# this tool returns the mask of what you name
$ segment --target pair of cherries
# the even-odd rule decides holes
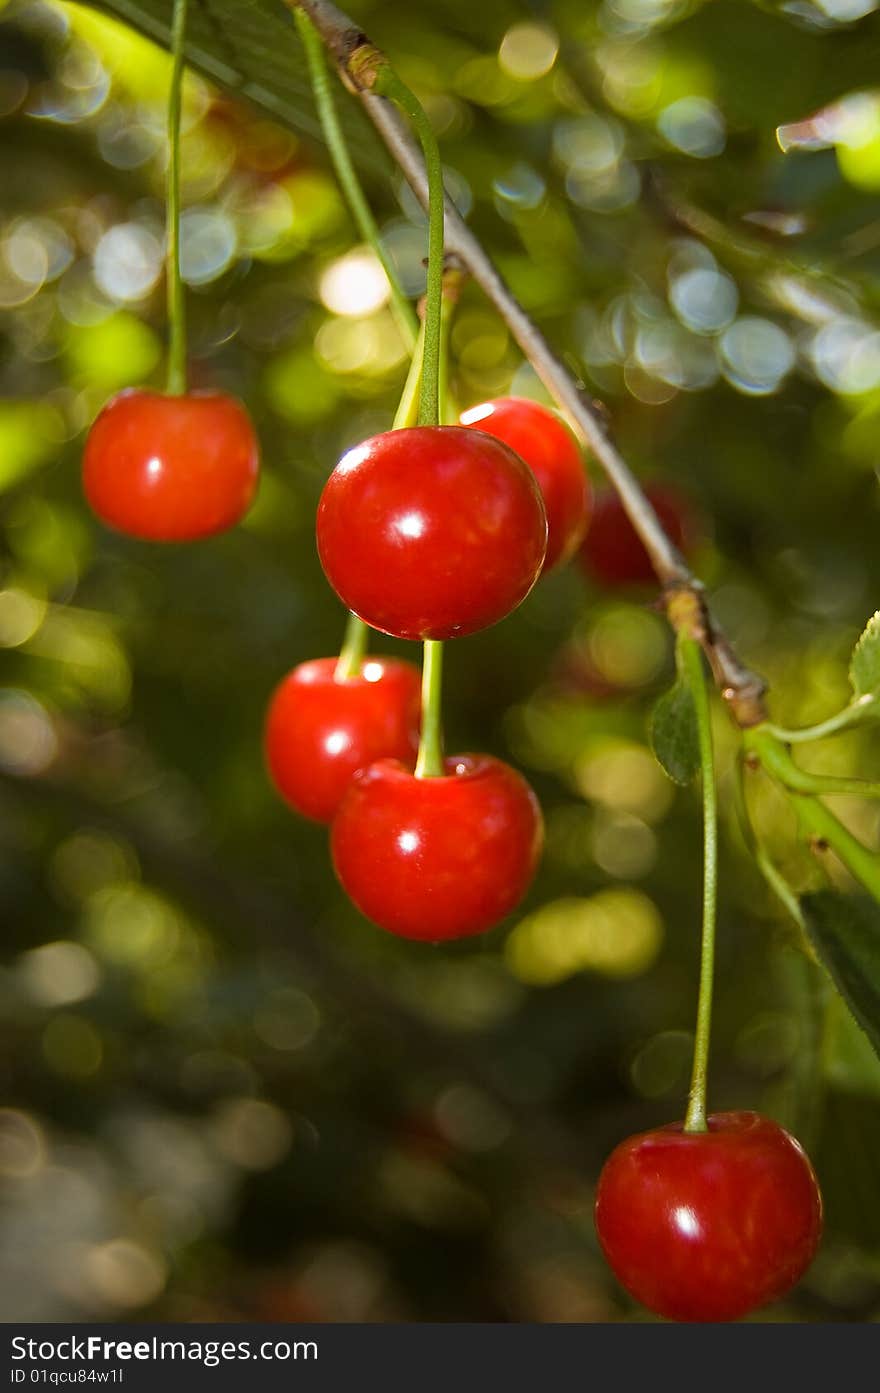
[[[265,728],[268,767],[281,794],[302,814],[332,824],[331,845],[336,875],[351,898],[370,920],[402,937],[435,942],[469,936],[490,928],[517,906],[532,880],[544,838],[539,803],[523,777],[491,756],[467,754],[447,758],[443,775],[419,778],[414,772],[420,716],[420,674],[406,661],[369,657],[354,676],[343,676],[335,659],[307,661],[287,675],[272,699]],[[589,518],[590,492],[582,457],[568,430],[551,411],[532,401],[509,398],[483,404],[464,414],[458,426],[403,428],[374,437],[345,454],[326,484],[318,508],[317,539],[320,558],[330,583],[348,608],[371,627],[401,639],[438,641],[471,634],[505,617],[524,599],[543,570],[574,554]]]
[[[332,823],[332,851],[336,873],[349,896],[372,922],[401,937],[436,942],[467,936],[489,928],[514,908],[530,884],[542,845],[542,822],[538,804],[526,781],[507,764],[489,756],[462,755],[445,760],[446,776],[417,779],[412,772],[418,747],[420,707],[420,673],[411,663],[384,657],[368,657],[355,676],[338,677],[336,657],[302,662],[277,687],[266,716],[265,745],[268,767],[278,790],[294,809],[315,821]]]

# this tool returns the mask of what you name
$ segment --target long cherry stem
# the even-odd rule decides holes
[[[305,51],[316,106],[322,131],[335,172],[361,237],[370,245],[383,268],[390,287],[392,307],[400,330],[409,351],[414,351],[418,330],[417,316],[401,285],[396,269],[386,249],[355,169],[336,109],[324,56],[324,45],[314,26],[305,12],[297,7],[294,17]]]
[[[337,115],[325,62],[323,42],[304,10],[295,8],[294,18],[305,51],[315,103],[324,138],[339,182],[361,236],[371,247],[383,268],[390,288],[392,307],[403,338],[412,355],[412,361],[393,428],[414,424],[415,398],[419,386],[424,345],[423,334],[412,306],[404,293],[395,268],[383,244],[379,231],[353,164],[346,139]],[[344,640],[335,669],[335,680],[343,681],[359,676],[369,640],[369,627],[353,612],[349,617]]]
[[[702,784],[704,839],[703,911],[699,990],[692,1076],[684,1128],[686,1132],[704,1132],[708,1130],[706,1104],[708,1062],[710,1043],[714,970],[717,885],[717,800],[710,704],[701,646],[697,640],[682,634],[678,639],[681,670],[693,698],[698,730]]]
[[[181,211],[180,184],[180,140],[187,0],[174,0],[171,37],[172,65],[167,119],[168,157],[166,203],[167,231],[167,255],[166,278],[169,337],[167,376],[167,390],[170,395],[181,395],[187,391],[186,359],[187,355],[184,292],[180,266],[180,233]]]
[[[422,425],[438,425],[440,421],[441,308],[444,240],[444,193],[441,161],[437,140],[425,111],[412,92],[387,63],[383,62],[376,71],[374,91],[395,102],[410,119],[420,140],[425,161],[429,193],[428,232],[428,260],[424,318],[425,336],[418,422]]]

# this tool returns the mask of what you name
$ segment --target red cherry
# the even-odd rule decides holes
[[[332,827],[331,844],[335,870],[344,889],[365,915],[382,928],[402,937],[432,942],[460,938],[486,931],[516,907],[532,880],[544,839],[540,807],[527,782],[509,766],[488,755],[459,755],[445,760],[446,775],[419,779],[398,761],[382,760],[361,771],[350,784]]]
[[[330,822],[355,772],[381,758],[389,757],[413,764],[417,753],[420,709],[420,674],[413,665],[392,658],[367,658],[358,676],[340,679],[335,676],[337,658],[313,659],[294,668],[275,690],[266,716],[265,751],[270,774],[283,797],[295,810],[317,821]]]
[[[715,1322],[732,1320],[785,1294],[801,1277],[815,1254],[822,1230],[822,1201],[815,1174],[800,1144],[777,1124],[752,1112],[727,1112],[710,1116],[708,1133],[685,1133],[679,1122],[635,1136],[621,1143],[606,1162],[599,1180],[595,1212],[596,1229],[606,1257],[623,1286],[649,1309],[677,1321]]]
[[[539,489],[529,468],[509,447],[483,433],[455,426],[405,428],[375,436],[347,453],[330,476],[320,499],[317,520],[318,551],[328,579],[347,607],[376,629],[401,638],[439,640],[471,633],[499,621],[521,602],[538,578],[546,551],[547,523]]]
[[[255,492],[259,463],[258,443],[245,408],[234,398],[215,392],[195,392],[174,396],[132,388],[115,396],[98,415],[87,437],[83,465],[83,486],[89,505],[101,520],[123,533],[147,540],[173,542],[200,539],[230,528],[243,516]]]
[[[511,397],[492,400],[469,409],[460,416],[461,424],[487,433],[507,444],[523,458],[534,473],[544,500],[548,523],[548,544],[543,570],[569,559],[583,538],[589,520],[591,501],[591,491],[582,455],[572,434],[556,414],[545,406],[531,400]]]
[[[612,490],[606,490],[596,496],[591,524],[579,553],[579,562],[590,577],[609,587],[631,584],[657,584],[656,575],[644,546],[635,531],[616,492]],[[689,506],[677,491],[664,484],[653,484],[646,487],[645,492],[669,538],[680,551],[687,552],[692,544],[693,522]]]

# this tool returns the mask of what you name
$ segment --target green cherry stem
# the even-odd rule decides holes
[[[334,670],[334,681],[342,682],[359,676],[364,657],[368,649],[369,627],[356,614],[350,613],[348,619],[343,642]]]
[[[422,675],[422,730],[415,772],[416,777],[438,777],[444,774],[442,730],[442,690],[443,642],[425,640]]]
[[[871,798],[880,798],[880,783],[842,776],[815,774],[801,769],[794,761],[785,746],[765,726],[754,728],[745,735],[745,743],[757,756],[766,769],[791,792],[819,795],[826,794],[845,794]]]
[[[339,182],[361,237],[371,247],[383,268],[390,287],[392,308],[400,331],[408,350],[414,351],[418,330],[417,316],[401,285],[394,265],[385,247],[352,161],[344,133],[338,117],[324,55],[323,42],[307,14],[298,6],[294,11],[294,17],[305,52],[316,107],[324,139]]]
[[[830,848],[855,879],[859,880],[875,900],[880,904],[880,857],[866,848],[839,820],[821,800],[809,795],[791,794],[791,799],[802,829],[813,841]]]
[[[442,672],[444,645],[439,641],[425,641],[423,652],[422,691],[422,731],[415,773],[416,777],[439,777],[445,773],[442,728]],[[447,364],[450,328],[458,298],[462,278],[461,273],[452,268],[446,268],[442,276],[441,293],[439,347],[439,378],[440,392],[438,403],[441,409],[446,401]],[[426,315],[423,321],[419,347],[423,347],[426,339]],[[413,393],[412,380],[414,376],[418,385],[419,371],[411,374],[406,388]],[[421,369],[418,352],[414,360],[414,367]]]
[[[412,92],[387,63],[373,51],[365,56],[366,63],[373,63],[372,90],[395,103],[411,121],[421,143],[427,174],[429,194],[427,286],[424,304],[421,371],[417,424],[438,427],[441,421],[441,361],[445,341],[443,308],[444,194],[441,159],[436,138],[425,111]],[[437,641],[426,641],[424,645],[422,689],[422,731],[415,773],[417,777],[438,777],[444,774],[441,713],[443,644]]]
[[[851,728],[876,714],[877,697],[872,694],[865,694],[854,701],[833,716],[815,725],[798,729],[787,729],[768,722],[763,724],[760,728],[786,744],[808,742],[821,739]]]
[[[425,335],[418,421],[420,425],[439,425],[440,417],[441,302],[442,298],[444,231],[444,193],[441,161],[438,144],[427,115],[415,96],[389,65],[383,62],[376,70],[373,91],[395,102],[411,121],[422,146],[426,167],[429,191],[428,262],[424,320]]]
[[[764,728],[756,727],[744,733],[744,747],[752,756],[787,792],[803,833],[814,841],[831,848],[850,873],[880,902],[880,856],[866,848],[840,821],[816,793],[863,793],[875,786],[856,780],[844,781],[833,779],[827,782],[819,776],[806,775],[795,767],[786,749]]]
[[[416,777],[439,777],[445,773],[442,732],[442,677],[443,643],[438,641],[426,641],[424,645],[422,684],[422,733],[415,771]],[[462,281],[462,274],[453,267],[446,267],[443,274],[440,319],[440,409],[445,414],[447,402],[447,372],[450,329],[458,299]]]
[[[702,781],[704,850],[703,909],[699,988],[692,1074],[684,1130],[689,1133],[702,1133],[708,1130],[706,1107],[707,1074],[710,1043],[714,969],[717,885],[717,799],[710,705],[701,646],[698,640],[679,633],[678,643],[680,667],[693,699],[697,723]]]
[[[400,400],[392,424],[392,430],[408,428],[414,426],[418,419],[425,341],[425,326],[423,321],[420,326],[408,373]]]
[[[736,774],[733,783],[734,805],[744,843],[770,888],[786,909],[800,930],[805,934],[805,921],[796,895],[764,850],[754,830],[749,813],[745,784],[747,765],[742,751],[737,760]]]
[[[172,66],[167,116],[168,158],[166,196],[167,238],[167,255],[166,276],[169,341],[167,376],[167,392],[172,396],[186,393],[187,382],[186,361],[187,354],[184,292],[180,266],[180,232],[181,210],[180,187],[180,140],[187,0],[174,0],[171,36]]]
[[[441,424],[457,424],[459,414],[449,381],[449,350],[452,323],[464,283],[467,275],[453,259],[447,257],[443,270],[441,290],[439,378],[439,407]]]

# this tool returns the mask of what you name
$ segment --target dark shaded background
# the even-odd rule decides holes
[[[573,568],[545,580],[509,622],[448,648],[448,747],[490,750],[516,762],[536,784],[549,825],[545,862],[522,913],[479,941],[438,949],[396,941],[361,921],[334,884],[323,831],[296,820],[273,795],[262,766],[261,721],[272,687],[297,660],[334,651],[344,619],[315,558],[312,515],[323,480],[344,447],[389,424],[406,363],[374,266],[348,258],[354,236],[320,146],[193,76],[187,88],[184,157],[192,380],[240,393],[257,420],[266,459],[258,504],[235,533],[192,547],[152,547],[109,534],[86,513],[78,482],[83,430],[109,394],[128,383],[163,381],[163,122],[168,60],[142,38],[86,7],[15,0],[0,10],[0,522],[0,908],[3,920],[0,1277],[3,1319],[641,1320],[601,1262],[591,1224],[592,1189],[604,1155],[624,1134],[682,1114],[697,982],[700,817],[693,796],[667,783],[648,751],[646,714],[672,672],[668,633],[648,594],[603,594]],[[620,443],[643,477],[673,479],[699,517],[696,561],[743,656],[771,678],[774,715],[789,724],[818,720],[846,701],[846,655],[880,593],[877,468],[880,397],[880,97],[875,92],[880,18],[870,0],[780,6],[640,0],[523,5],[442,0],[411,6],[358,4],[355,12],[422,97],[440,134],[450,188],[531,312],[611,412]],[[874,1320],[880,1298],[880,1066],[800,954],[731,824],[724,842],[713,1106],[759,1107],[794,1128],[812,1150],[826,1194],[829,1225],[821,1255],[796,1293],[759,1320]],[[541,394],[493,312],[469,289],[454,332],[453,386],[463,405],[506,391]],[[423,281],[424,220],[354,120],[374,205],[409,290]],[[820,883],[781,802],[759,786],[754,811],[771,852],[798,889]],[[863,731],[811,749],[811,768],[880,779],[876,742]],[[872,806],[834,799],[848,826],[876,846],[879,822]],[[292,26],[270,0],[249,8],[287,26],[292,68],[301,65]],[[218,30],[223,13],[197,6],[193,23]],[[730,734],[719,712],[723,778],[729,778]]]

